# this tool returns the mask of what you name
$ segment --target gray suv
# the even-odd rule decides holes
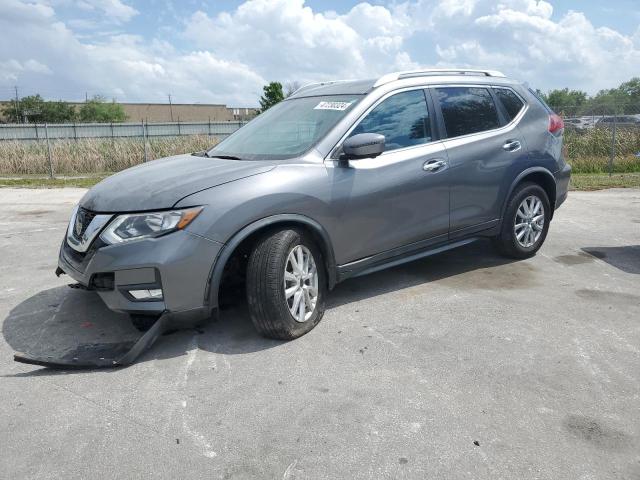
[[[563,122],[533,91],[495,71],[467,70],[424,70],[393,73],[374,80],[325,82],[306,86],[264,113],[208,151],[171,157],[136,166],[107,178],[88,191],[74,211],[60,251],[58,274],[67,273],[85,288],[97,291],[109,308],[130,314],[138,328],[146,328],[163,313],[178,327],[201,322],[215,314],[229,286],[243,285],[252,321],[263,336],[289,340],[309,332],[323,317],[327,293],[340,281],[490,237],[500,252],[515,259],[533,256],[544,242],[554,212],[567,197],[570,169],[562,155]]]

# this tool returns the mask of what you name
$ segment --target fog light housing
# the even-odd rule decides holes
[[[106,272],[104,273],[97,273],[92,276],[90,282],[90,289],[98,291],[108,291],[113,290],[114,286],[114,272]]]
[[[128,293],[136,300],[163,300],[163,293],[162,289],[140,289],[138,290],[129,290]]]

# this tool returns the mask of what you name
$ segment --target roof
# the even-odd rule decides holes
[[[299,97],[304,97],[320,95],[351,94],[365,94],[371,91],[377,79],[369,79],[367,80],[342,80],[314,83],[303,86],[291,95],[292,98]]]
[[[490,79],[488,78],[505,80],[505,75],[500,72],[492,70],[466,69],[449,68],[447,69],[434,69],[403,71],[390,73],[376,79],[358,80],[340,80],[314,83],[306,85],[297,90],[290,98],[305,97],[325,95],[350,94],[366,94],[378,87],[398,80],[409,79],[414,79],[427,77],[436,78],[444,77],[471,78],[477,81],[479,77],[485,80]]]

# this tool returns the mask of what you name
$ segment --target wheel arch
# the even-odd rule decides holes
[[[328,288],[332,289],[336,282],[336,266],[332,243],[326,230],[316,221],[309,217],[298,214],[279,214],[260,219],[244,227],[234,234],[225,244],[213,264],[205,296],[205,302],[212,308],[216,308],[219,304],[219,293],[225,269],[229,261],[240,247],[255,240],[268,231],[273,229],[287,226],[301,228],[310,233],[316,242],[322,253],[328,280]]]
[[[555,178],[550,171],[543,167],[533,167],[523,171],[513,180],[503,201],[501,212],[501,220],[504,216],[506,207],[513,192],[518,185],[524,182],[532,182],[541,186],[547,194],[551,208],[549,221],[553,218],[556,200],[556,185]]]

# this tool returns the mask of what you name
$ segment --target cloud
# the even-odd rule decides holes
[[[492,0],[409,0],[384,6],[359,3],[345,14],[315,12],[300,0],[248,0],[235,10],[211,16],[201,11],[194,13],[186,23],[185,36],[201,48],[242,61],[268,78],[303,81],[374,76],[399,69],[434,66],[455,66],[499,69],[510,75],[546,89],[567,86],[595,91],[601,88],[614,86],[636,74],[640,51],[637,32],[634,37],[626,36],[610,28],[595,28],[582,13],[570,12],[558,20],[552,20],[554,6],[545,0],[503,0],[499,3]]]
[[[345,15],[327,14],[315,12],[301,0],[249,0],[232,12],[224,12],[212,17],[201,11],[194,13],[188,20],[185,35],[195,44],[214,53],[236,59],[252,66],[264,76],[274,79],[304,81],[373,76],[384,70],[406,68],[413,65],[402,49],[402,29],[405,25],[405,19],[394,15],[389,8],[362,3],[355,6]]]
[[[399,0],[383,6],[362,2],[343,12],[313,10],[301,0],[247,0],[234,9],[213,14],[204,10],[186,11],[183,18],[157,28],[155,37],[137,31],[128,22],[139,12],[122,0],[64,0],[32,3],[16,0],[1,0],[0,5],[0,30],[8,41],[0,43],[0,80],[26,86],[51,97],[82,98],[85,91],[136,101],[163,101],[170,92],[176,101],[226,103],[239,106],[256,105],[263,84],[272,80],[305,82],[341,78],[370,78],[395,70],[434,66],[454,66],[498,69],[542,89],[566,87],[585,89],[590,92],[612,87],[636,75],[640,57],[640,29],[628,36],[608,27],[595,27],[583,13],[571,11],[557,19],[550,0]],[[64,5],[84,8],[83,15],[73,15]],[[104,18],[110,18],[111,28],[103,26]],[[86,37],[89,26],[95,26]]]
[[[108,19],[117,23],[122,23],[127,22],[140,12],[120,0],[79,0],[75,3],[77,7],[83,10],[91,11],[96,10],[107,17]]]
[[[236,61],[217,57],[210,52],[195,49],[186,53],[178,52],[171,43],[161,40],[148,40],[139,35],[125,34],[113,34],[88,40],[77,35],[47,9],[41,9],[39,5],[8,0],[0,8],[0,30],[6,38],[17,39],[13,42],[0,42],[0,80],[7,82],[5,88],[17,84],[23,94],[40,93],[49,98],[81,99],[87,92],[125,101],[148,101],[165,102],[168,92],[173,95],[174,101],[187,103],[196,102],[227,103],[236,106],[255,106],[265,79],[248,66]],[[4,12],[14,6],[12,18],[20,17],[20,22],[7,21]]]
[[[48,66],[41,63],[33,59],[29,59],[23,62],[14,59],[10,59],[5,61],[0,61],[0,79],[6,81],[16,81],[21,73],[29,73],[46,74],[48,75],[52,73]]]
[[[557,22],[552,21],[550,7],[536,8],[530,4],[528,9],[505,8],[473,19],[470,30],[476,38],[485,38],[486,42],[466,51],[454,47],[456,61],[464,63],[480,63],[495,62],[499,68],[504,68],[508,73],[539,84],[546,88],[565,86],[578,87],[592,92],[601,88],[612,87],[636,74],[640,55],[640,49],[634,47],[632,39],[608,28],[595,28],[582,13],[571,11]],[[460,35],[468,42],[472,35]],[[442,41],[452,44],[451,38],[446,38]],[[442,57],[443,63],[450,60]]]

